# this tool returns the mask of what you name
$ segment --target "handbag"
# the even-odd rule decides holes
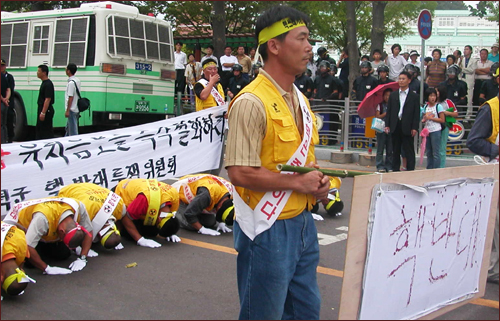
[[[77,102],[77,106],[79,110],[80,113],[88,109],[89,111],[89,116],[90,114],[90,100],[86,98],[81,97],[81,95],[77,86],[76,82],[73,79],[72,81],[74,82],[76,91],[79,98]]]
[[[379,133],[383,133],[384,131],[385,125],[385,121],[379,118],[375,118],[377,117],[373,118],[371,126],[371,129],[374,130]]]

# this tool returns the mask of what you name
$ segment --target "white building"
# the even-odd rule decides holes
[[[457,49],[463,52],[464,46],[470,44],[473,48],[473,57],[479,57],[479,51],[484,48],[490,51],[493,44],[498,42],[499,32],[499,28],[498,23],[486,20],[488,19],[471,16],[469,10],[435,10],[432,22],[432,33],[430,38],[425,41],[425,56],[431,56],[432,50],[439,49],[442,51],[442,58],[445,58],[448,54],[452,54]],[[396,43],[400,44],[402,48],[402,52],[416,50],[421,54],[421,58],[423,58],[421,46],[422,40],[418,32],[416,20],[411,23],[412,34],[402,37],[386,39],[385,50],[389,55],[391,46]]]

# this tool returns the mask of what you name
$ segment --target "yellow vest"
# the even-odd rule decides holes
[[[205,177],[200,179],[188,184],[188,185],[192,192],[195,197],[199,187],[204,187],[208,189],[211,199],[211,204],[205,209],[210,212],[215,207],[218,202],[228,191],[226,187],[216,180],[209,177]],[[189,203],[184,193],[183,187],[181,185],[179,193],[179,197],[182,202],[189,204]],[[199,175],[187,175],[179,179],[181,180],[190,177],[195,177]]]
[[[202,100],[196,95],[195,94],[196,100],[196,111],[204,110],[205,109],[218,106],[216,101],[212,94],[210,93],[207,99],[203,100]],[[217,89],[221,96],[225,99],[224,91],[221,84],[219,82],[217,85]]]
[[[25,228],[28,229],[34,213],[41,212],[45,216],[48,221],[49,230],[45,236],[42,236],[42,239],[46,242],[54,242],[59,240],[59,237],[57,233],[57,227],[58,227],[60,218],[63,212],[69,210],[74,213],[73,208],[68,204],[61,202],[54,201],[52,202],[46,202],[38,204],[33,205],[25,208],[19,211],[19,218],[18,223]]]
[[[58,194],[59,197],[66,197],[75,199],[83,203],[87,210],[90,220],[93,220],[101,208],[110,193],[110,190],[92,183],[74,183],[61,188]],[[125,204],[121,199],[112,214],[117,220],[122,219],[123,211]]]
[[[491,143],[495,144],[497,137],[499,133],[499,101],[498,96],[491,99],[484,104],[483,105],[487,104],[490,106],[492,118],[492,135],[486,140]]]
[[[257,78],[244,88],[237,96],[238,98],[242,93],[250,92],[255,95],[264,103],[267,121],[266,134],[262,143],[262,148],[260,156],[262,166],[273,172],[278,172],[276,165],[282,163],[286,163],[292,156],[299,147],[302,140],[300,133],[289,108],[284,99],[268,78],[260,74]],[[306,207],[311,210],[316,201],[312,195],[299,193],[294,191],[282,211],[278,219],[285,219],[292,218],[300,214]],[[248,204],[250,208],[254,209],[266,192],[258,192],[238,187],[235,188],[244,201]],[[319,143],[319,138],[314,114],[310,111],[313,119],[313,124],[312,137],[307,157],[305,164],[315,161],[314,145]],[[228,111],[229,112],[232,105],[236,99],[232,99]],[[307,98],[304,99],[310,110],[310,108]]]
[[[126,179],[119,182],[116,188],[115,193],[119,195],[122,199],[126,206],[128,206],[134,201],[138,194],[143,193],[146,197],[149,204],[150,200],[150,196],[147,179]],[[178,190],[167,184],[162,182],[157,182],[160,188],[161,196],[160,204],[171,202],[171,211],[177,211],[179,206],[179,195]],[[146,213],[141,214],[141,220],[145,219]]]
[[[29,256],[28,248],[24,231],[14,226],[13,225],[7,233],[4,240],[2,251],[2,262],[4,261],[4,257],[9,260],[14,255],[16,263],[19,266],[24,262],[25,258]]]

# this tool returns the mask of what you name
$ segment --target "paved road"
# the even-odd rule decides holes
[[[156,249],[142,248],[127,240],[123,241],[126,249],[119,251],[107,251],[96,245],[92,248],[100,253],[98,258],[89,258],[87,267],[83,270],[66,276],[48,276],[35,269],[27,269],[27,273],[37,280],[37,284],[31,284],[24,295],[17,297],[6,297],[2,303],[1,319],[201,319],[236,319],[239,309],[236,279],[236,254],[234,250],[232,233],[212,237],[182,230],[179,234],[183,243],[172,244],[159,240],[164,246]],[[320,266],[318,277],[322,298],[321,319],[338,319],[345,251],[353,178],[345,178],[340,193],[346,205],[342,216],[316,222],[320,236]],[[498,320],[498,308],[499,292],[498,285],[487,284],[485,297],[474,304],[469,304],[443,315],[438,319],[473,320],[481,319]],[[68,267],[74,257],[63,262],[47,262],[54,265]],[[349,169],[373,171],[375,169],[353,165]],[[322,167],[338,168],[339,166],[326,162],[321,162]],[[126,268],[126,264],[137,262],[137,267]],[[227,178],[227,173],[223,170],[220,175]],[[322,208],[319,214],[325,214]]]

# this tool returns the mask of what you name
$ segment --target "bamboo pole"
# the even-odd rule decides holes
[[[352,177],[360,175],[368,175],[373,173],[361,172],[357,171],[339,170],[320,169],[307,167],[295,166],[288,165],[284,164],[278,164],[276,168],[280,171],[284,171],[302,173],[307,173],[316,170],[321,172],[325,175],[335,177],[339,177],[343,178],[348,177]]]

